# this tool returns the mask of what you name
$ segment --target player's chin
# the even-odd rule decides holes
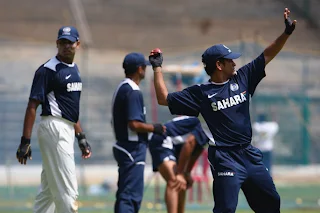
[[[74,57],[74,53],[71,51],[64,51],[63,53],[63,57],[67,58],[71,58]]]

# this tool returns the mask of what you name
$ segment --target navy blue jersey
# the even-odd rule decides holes
[[[82,88],[82,84],[78,68],[75,63],[69,64],[64,63],[59,61],[55,56],[48,61],[45,64],[41,65],[35,73],[29,98],[31,99],[40,100],[42,107],[42,111],[41,116],[46,116],[51,115],[57,117],[61,117],[75,123],[79,120],[79,113],[80,97]]]
[[[202,128],[199,120],[197,117],[181,116],[174,119],[164,124],[166,127],[166,133],[162,135],[157,134],[153,134],[150,140],[149,145],[149,149],[152,159],[153,171],[158,171],[158,167],[166,160],[178,161],[179,159],[180,153],[185,142],[187,137],[191,134],[196,138],[196,148],[204,147],[208,143],[209,139],[204,132]]]
[[[166,127],[166,135],[170,137],[174,146],[179,146],[185,143],[185,136],[190,135],[188,134],[193,134],[195,137],[198,145],[203,147],[203,146],[207,144],[209,139],[208,138],[202,129],[199,119],[197,117],[181,116],[182,117],[177,117],[168,122],[164,124]]]
[[[251,62],[240,68],[234,76],[224,83],[219,83],[209,82],[199,85],[195,85],[187,88],[179,92],[170,93],[167,98],[169,108],[172,114],[197,116],[201,113],[211,133],[209,144],[219,146],[232,146],[240,144],[251,143],[252,132],[249,109],[249,100],[253,95],[257,85],[265,75],[265,62],[264,55],[262,54]]]
[[[135,82],[128,78],[125,78],[119,85],[114,94],[113,98],[112,115],[113,115],[112,122],[115,135],[117,141],[120,142],[136,141],[137,142],[148,142],[148,133],[138,133],[131,130],[128,125],[128,121],[137,121],[145,123],[146,121],[146,109],[144,105],[143,96],[138,85]]]

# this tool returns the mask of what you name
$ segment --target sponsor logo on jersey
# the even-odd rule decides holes
[[[213,110],[213,111],[217,111],[225,109],[242,103],[246,101],[247,99],[245,95],[246,93],[246,91],[243,92],[238,95],[235,95],[231,97],[224,99],[220,101],[214,102],[213,101],[211,105]]]
[[[72,83],[68,83],[67,86],[67,90],[68,92],[81,91],[82,89],[82,83],[80,82],[74,82]]]
[[[227,176],[231,177],[235,176],[235,172],[218,172],[217,175],[220,176]]]
[[[208,93],[208,97],[209,99],[215,96],[216,95],[218,94],[216,93],[209,95]]]

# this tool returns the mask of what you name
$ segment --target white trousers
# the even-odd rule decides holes
[[[60,118],[56,118],[52,116],[43,116],[38,129],[38,140],[42,158],[41,188],[36,198],[34,208],[34,213],[77,213],[78,211],[77,199],[78,195],[78,189],[74,157],[74,143],[75,137],[74,126],[72,123]]]

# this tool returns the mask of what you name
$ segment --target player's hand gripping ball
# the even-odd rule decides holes
[[[32,152],[30,143],[30,139],[26,139],[26,138],[22,136],[21,138],[21,142],[18,148],[16,153],[16,157],[21,164],[26,164],[28,157],[31,161],[32,157]]]
[[[162,51],[158,48],[154,49],[150,52],[149,58],[149,61],[151,64],[153,68],[160,67],[162,66],[163,60]]]
[[[295,29],[296,24],[297,22],[296,20],[292,21],[290,18],[290,10],[287,8],[285,8],[284,15],[286,29],[285,27],[285,33],[289,35],[293,34],[292,33]]]

